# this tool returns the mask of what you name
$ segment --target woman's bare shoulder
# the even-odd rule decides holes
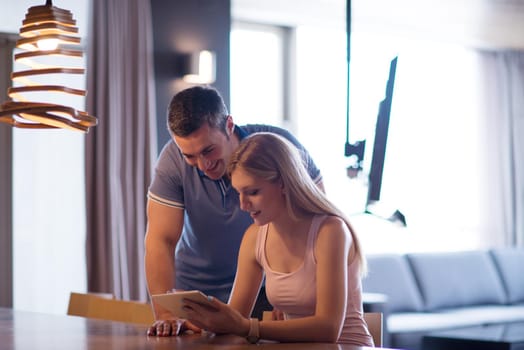
[[[251,224],[246,230],[244,234],[243,241],[254,243],[256,240],[257,235],[261,227],[255,224]]]
[[[348,228],[346,223],[341,217],[337,216],[329,215],[321,224],[319,230],[322,231],[330,231],[334,230],[342,232],[344,232],[348,231]]]
[[[322,240],[326,239],[330,241],[337,241],[341,243],[351,237],[351,234],[349,228],[346,223],[341,217],[335,216],[328,216],[321,224],[319,228],[317,240]]]

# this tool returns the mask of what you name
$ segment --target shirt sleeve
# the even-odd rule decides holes
[[[182,175],[184,170],[185,162],[173,141],[169,141],[162,150],[155,166],[153,178],[148,191],[148,198],[156,202],[169,206],[184,209],[184,192],[182,182]]]

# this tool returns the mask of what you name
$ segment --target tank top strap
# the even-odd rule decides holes
[[[269,225],[263,225],[258,228],[255,250],[255,256],[258,263],[262,265],[265,261],[265,243],[267,239],[267,237],[268,229]]]
[[[314,255],[314,245],[316,241],[316,239],[318,235],[319,229],[321,225],[328,216],[329,215],[317,215],[313,217],[311,225],[308,233],[307,250],[310,253],[316,263],[316,258]]]

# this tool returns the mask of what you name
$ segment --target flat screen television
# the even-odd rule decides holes
[[[397,56],[392,59],[390,64],[389,75],[386,86],[385,98],[380,102],[378,114],[376,122],[374,141],[373,146],[371,163],[368,178],[368,190],[366,206],[367,211],[368,206],[380,200],[386,150],[389,126],[390,122],[390,117],[394,86],[398,56]]]

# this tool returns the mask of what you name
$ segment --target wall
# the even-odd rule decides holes
[[[0,163],[2,166],[0,169],[0,280],[2,283],[0,286],[0,307],[12,307],[12,198],[12,128],[6,124],[0,122]],[[11,58],[15,40],[14,35],[5,34],[0,32],[0,104],[7,100],[7,90],[11,83],[9,74],[12,70],[12,62]]]
[[[486,49],[505,48],[524,49],[524,2],[520,0],[395,0],[352,0],[352,32],[368,31],[385,34],[395,34],[413,38],[431,39],[456,43],[461,45]],[[345,28],[345,14],[346,0],[232,0],[232,17],[264,23],[273,23],[290,26],[301,25],[319,25],[326,28],[332,27]]]
[[[229,35],[231,23],[230,6],[230,0],[203,0],[183,1],[151,0],[153,24],[156,90],[157,99],[158,141],[159,151],[170,137],[166,127],[166,113],[167,107],[173,95],[188,86],[176,78],[176,66],[175,61],[176,53],[187,53],[199,50],[208,49],[216,52],[216,81],[212,85],[220,91],[228,107],[229,105]]]

